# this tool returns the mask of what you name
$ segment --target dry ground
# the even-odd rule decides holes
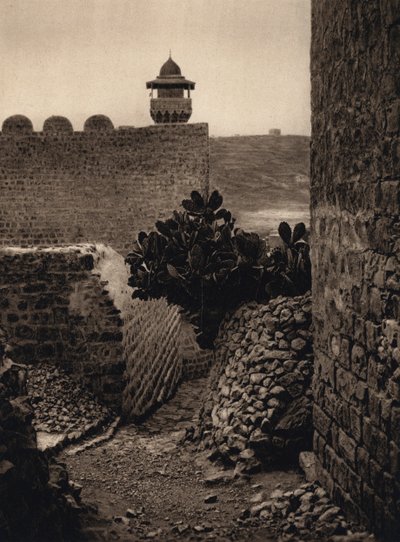
[[[196,452],[190,445],[181,443],[186,428],[196,423],[201,397],[206,385],[205,378],[182,385],[173,400],[158,411],[142,426],[127,425],[121,428],[113,439],[99,446],[74,455],[74,447],[64,451],[61,458],[67,463],[71,478],[83,486],[82,495],[84,502],[90,502],[98,507],[98,514],[86,516],[83,539],[92,541],[117,540],[125,541],[150,539],[164,541],[176,540],[273,541],[278,539],[272,529],[255,520],[240,519],[243,511],[251,506],[251,502],[263,489],[267,495],[278,487],[285,490],[296,488],[302,481],[301,473],[293,471],[277,471],[252,476],[250,480],[232,480],[230,471],[226,471],[225,480],[210,484],[210,477],[222,471],[210,464],[203,453]]]

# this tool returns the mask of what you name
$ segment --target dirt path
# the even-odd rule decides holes
[[[204,454],[196,453],[190,446],[180,443],[186,428],[195,424],[206,383],[205,379],[199,379],[182,385],[173,399],[154,414],[147,422],[140,426],[129,425],[121,428],[113,439],[96,448],[89,449],[76,455],[70,455],[71,449],[63,452],[61,458],[67,463],[71,478],[83,486],[82,499],[98,506],[98,515],[87,519],[84,531],[87,540],[136,540],[151,539],[163,541],[178,540],[273,541],[277,538],[270,529],[254,520],[241,519],[242,512],[254,503],[262,490],[266,496],[277,488],[288,490],[297,487],[302,480],[301,474],[293,471],[278,471],[252,476],[251,480],[233,480],[231,472],[218,470],[208,462]],[[220,477],[224,478],[213,483],[212,477],[216,475]]]

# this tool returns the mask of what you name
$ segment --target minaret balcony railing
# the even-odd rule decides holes
[[[150,101],[150,109],[163,112],[164,111],[170,111],[168,112],[186,110],[192,110],[192,100],[189,98],[152,98]]]

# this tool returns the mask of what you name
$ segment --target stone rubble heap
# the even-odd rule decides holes
[[[264,305],[252,303],[242,306],[222,324],[216,342],[216,363],[210,375],[210,390],[201,414],[199,428],[195,436],[200,442],[200,448],[211,449],[210,459],[221,459],[229,465],[236,465],[239,471],[250,473],[278,461],[296,461],[299,451],[311,448],[312,432],[312,421],[311,417],[312,401],[311,383],[313,364],[311,325],[311,295],[290,298],[279,297]]]
[[[74,434],[76,438],[110,421],[113,416],[112,412],[98,401],[89,390],[79,384],[62,370],[51,364],[41,363],[30,367],[27,388],[34,411],[34,418],[33,425],[36,430],[52,433],[63,433]]]
[[[70,540],[79,525],[79,513],[81,509],[79,502],[80,487],[69,480],[65,466],[52,459],[50,460],[37,448],[35,431],[32,425],[32,411],[26,393],[26,366],[16,364],[4,356],[4,345],[0,343],[0,539],[5,542],[28,540],[34,542]]]
[[[242,513],[242,519],[251,518],[259,518],[277,527],[281,535],[281,540],[291,540],[295,541],[302,540],[331,540],[335,542],[366,541],[374,542],[375,538],[367,532],[355,532],[354,527],[347,523],[340,508],[334,505],[323,488],[316,483],[307,483],[294,490],[285,492],[279,488],[273,491],[265,501],[262,492],[254,498],[258,502]]]

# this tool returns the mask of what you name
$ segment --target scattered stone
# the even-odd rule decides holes
[[[146,535],[146,538],[149,539],[154,539],[160,537],[162,533],[163,532],[161,528],[160,528],[155,531],[148,532]]]
[[[233,472],[228,472],[222,471],[217,473],[210,475],[204,479],[204,481],[205,485],[210,486],[226,483],[228,483],[233,480]]]
[[[130,522],[128,518],[123,516],[114,516],[113,519],[115,523],[120,523],[127,526],[131,523]]]
[[[27,385],[27,391],[32,403],[34,414],[33,425],[37,432],[44,433],[60,433],[65,434],[66,442],[72,442],[91,432],[98,430],[101,426],[105,425],[116,416],[111,410],[97,400],[89,390],[79,384],[62,370],[54,365],[46,363],[32,365],[29,369]]]
[[[374,536],[364,532],[357,532],[347,523],[341,510],[330,501],[325,490],[316,483],[308,483],[295,490],[283,492],[280,488],[271,493],[269,500],[253,506],[250,510],[251,516],[260,518],[260,520],[274,526],[284,536],[284,540],[296,542],[300,540],[320,541],[327,540],[334,542],[363,541],[376,542]],[[242,518],[243,514],[238,517]]]
[[[127,509],[126,513],[126,517],[129,518],[134,518],[138,515],[136,511],[132,509]]]
[[[183,534],[189,530],[190,528],[191,527],[187,524],[182,524],[180,525],[176,524],[173,528],[172,530],[179,533],[179,534]]]
[[[251,497],[250,502],[253,503],[261,503],[263,500],[264,496],[263,492],[260,492]]]
[[[204,502],[207,504],[216,503],[218,500],[218,496],[216,494],[212,494],[205,497]]]

